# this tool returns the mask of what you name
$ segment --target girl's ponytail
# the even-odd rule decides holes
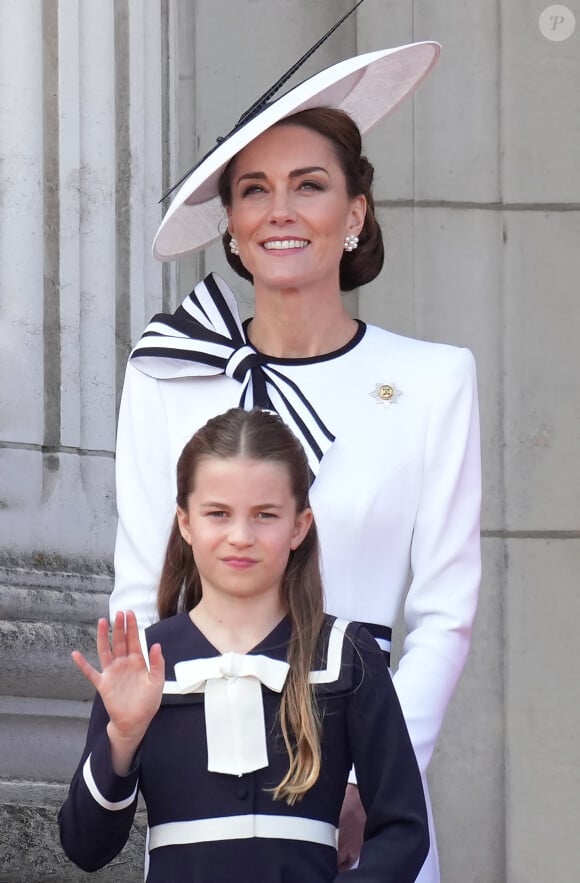
[[[174,615],[183,609],[190,610],[201,600],[201,585],[197,568],[193,566],[193,560],[191,548],[185,541],[180,532],[177,517],[175,515],[167,547],[157,595],[157,607],[160,620]]]

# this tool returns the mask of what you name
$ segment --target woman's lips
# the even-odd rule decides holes
[[[309,240],[298,238],[293,238],[291,239],[273,239],[267,240],[262,243],[262,247],[266,250],[285,250],[302,249],[309,245]]]

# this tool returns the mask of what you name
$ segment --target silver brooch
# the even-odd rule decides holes
[[[389,406],[397,403],[398,398],[402,393],[395,384],[377,383],[374,389],[370,394],[375,400],[378,405],[382,405]]]

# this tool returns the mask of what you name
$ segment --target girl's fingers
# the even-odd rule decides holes
[[[111,647],[109,641],[109,626],[108,621],[104,618],[99,618],[97,626],[97,651],[102,670],[103,670],[111,664],[113,660],[113,656],[111,652]]]
[[[165,663],[160,644],[154,644],[151,648],[149,653],[150,669],[150,678],[152,682],[162,687],[165,680]]]
[[[80,651],[73,651],[71,654],[72,659],[82,673],[91,683],[97,690],[100,681],[101,675],[86,659]]]
[[[126,636],[127,652],[143,655],[141,645],[136,617],[133,611],[129,610],[126,613]]]
[[[125,615],[123,612],[117,612],[113,624],[111,645],[112,653],[114,658],[127,656],[127,643],[126,638]]]

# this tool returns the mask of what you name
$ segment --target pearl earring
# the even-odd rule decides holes
[[[232,235],[230,239],[229,246],[230,250],[233,255],[238,256],[239,254],[239,248],[238,243],[235,237],[235,236]]]
[[[358,246],[359,241],[359,237],[353,234],[350,234],[345,237],[344,246],[344,250],[348,252],[354,251]]]

